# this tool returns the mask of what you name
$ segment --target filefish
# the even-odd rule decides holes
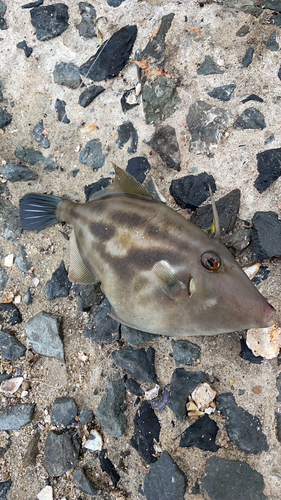
[[[275,310],[260,293],[237,263],[227,248],[215,237],[205,232],[165,204],[154,199],[142,185],[120,168],[115,167],[115,180],[110,186],[94,194],[89,203],[77,203],[51,195],[28,193],[20,201],[20,217],[23,230],[38,230],[59,222],[69,222],[73,228],[70,240],[70,257],[69,278],[73,283],[90,284],[98,280],[112,307],[112,317],[123,324],[139,330],[156,334],[182,337],[225,333],[252,328],[262,328],[272,326]],[[218,237],[219,225],[214,202],[212,197],[214,213],[213,233]]]

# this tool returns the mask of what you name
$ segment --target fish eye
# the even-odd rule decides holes
[[[220,256],[213,252],[205,252],[201,257],[201,262],[204,267],[208,270],[213,271],[215,271],[219,269],[221,265],[221,261]]]

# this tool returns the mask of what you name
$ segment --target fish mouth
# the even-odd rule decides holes
[[[274,307],[270,304],[268,302],[264,309],[262,318],[263,320],[263,328],[272,326],[275,322],[275,318],[274,317],[276,313],[276,311]]]

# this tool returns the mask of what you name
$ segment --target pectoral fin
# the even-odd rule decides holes
[[[162,260],[158,262],[154,265],[153,270],[155,273],[159,283],[161,287],[164,292],[170,299],[175,300],[182,290],[187,289],[183,282],[178,279],[173,272],[168,262]]]
[[[70,238],[70,258],[69,279],[74,283],[83,284],[85,285],[92,284],[97,282],[97,278],[91,273],[85,265],[78,249],[75,234],[73,229]]]

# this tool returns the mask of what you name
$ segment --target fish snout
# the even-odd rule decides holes
[[[262,318],[263,320],[263,328],[269,327],[273,325],[275,322],[274,317],[276,313],[276,311],[274,307],[271,304],[267,303],[263,310]]]

